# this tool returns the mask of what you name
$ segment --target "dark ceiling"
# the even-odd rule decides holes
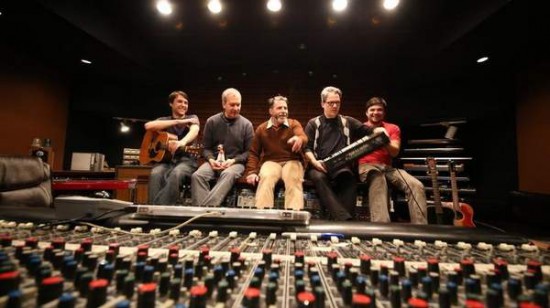
[[[9,0],[0,5],[0,21],[3,43],[7,42],[14,51],[31,54],[71,73],[81,73],[84,65],[78,62],[82,58],[90,59],[94,63],[84,69],[94,74],[130,80],[150,80],[154,78],[192,78],[197,75],[217,77],[226,74],[265,74],[284,71],[302,71],[306,74],[326,74],[331,77],[347,73],[349,78],[366,78],[379,79],[389,82],[401,75],[416,78],[418,72],[432,79],[474,65],[478,56],[489,55],[495,61],[510,62],[530,41],[526,1],[494,0],[463,0],[459,1],[423,0],[402,0],[396,11],[388,12],[383,9],[380,0],[351,0],[347,11],[341,14],[332,13],[329,0],[283,0],[283,10],[278,14],[267,13],[264,0],[225,0],[223,13],[213,16],[207,9],[205,0],[172,0],[175,12],[167,18],[156,12],[154,0],[55,0]]]

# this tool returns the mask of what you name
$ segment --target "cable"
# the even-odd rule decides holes
[[[386,174],[387,173],[394,170],[397,171],[397,172],[404,182],[411,193],[410,194],[413,200],[421,214],[422,214],[423,218],[427,218],[425,213],[424,213],[422,208],[419,204],[415,197],[413,192],[409,184],[404,177],[398,168],[390,168],[386,170]]]
[[[178,229],[192,222],[193,221],[206,216],[220,216],[223,214],[218,211],[211,211],[213,212],[204,213],[196,216],[174,227],[167,229],[155,234],[146,233],[142,233],[136,232],[136,233],[123,230],[114,229],[101,226],[92,223],[86,222],[80,222],[80,224],[102,229],[107,231],[125,234],[132,235],[143,236],[160,235],[168,233],[173,230]]]

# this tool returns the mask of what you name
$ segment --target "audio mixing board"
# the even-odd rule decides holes
[[[1,221],[0,226],[0,307],[302,307],[548,307],[548,293],[550,277],[550,253],[528,243],[522,244],[455,242],[367,238],[340,233],[300,232],[263,233],[232,231],[228,232],[175,229],[168,230],[152,229],[144,233],[140,228],[123,230],[98,227],[59,225],[47,226]]]

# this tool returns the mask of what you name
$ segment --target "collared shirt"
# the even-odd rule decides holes
[[[273,122],[273,118],[271,118],[267,121],[267,125],[266,129],[271,129],[269,128],[274,127],[278,129],[280,127],[274,126]],[[286,126],[287,128],[291,126],[289,124],[288,117],[283,123],[282,125]]]
[[[248,160],[246,168],[246,175],[254,174],[258,174],[262,164],[266,161],[283,162],[291,160],[302,161],[302,154],[298,153],[292,152],[292,145],[287,143],[289,139],[296,136],[302,139],[303,144],[306,144],[308,140],[299,121],[292,119],[288,119],[287,124],[275,127],[269,118],[269,120],[259,125],[256,130],[252,144],[250,148]]]

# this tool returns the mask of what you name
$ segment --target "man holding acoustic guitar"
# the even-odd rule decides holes
[[[383,98],[374,97],[366,102],[366,112],[367,120],[364,124],[372,128],[381,127],[385,128],[390,139],[390,143],[384,147],[378,149],[366,155],[359,159],[359,175],[361,182],[369,182],[369,204],[372,222],[390,222],[388,207],[388,196],[387,185],[388,183],[401,191],[405,192],[408,200],[409,211],[411,219],[411,223],[420,224],[427,224],[426,198],[423,184],[417,179],[401,169],[393,168],[391,160],[399,154],[401,137],[400,133],[400,129],[397,125],[384,121],[386,113],[387,104]]]
[[[152,144],[147,152],[143,150],[144,146],[142,144],[142,152],[139,159],[143,162],[144,158],[157,162],[152,169],[149,182],[149,204],[167,205],[176,204],[179,197],[181,186],[185,178],[190,178],[192,174],[197,168],[197,164],[195,156],[186,151],[188,144],[190,144],[197,138],[200,127],[200,123],[197,115],[188,115],[189,99],[187,94],[182,91],[174,91],[169,96],[169,105],[171,108],[171,116],[163,117],[145,123],[146,135],[143,142]],[[158,142],[160,132],[167,138],[166,143]]]
[[[223,111],[210,117],[206,122],[203,135],[203,157],[207,160],[192,176],[191,189],[193,206],[220,206],[227,194],[232,188],[236,180],[242,176],[248,156],[248,152],[253,138],[254,132],[251,122],[240,114],[242,97],[239,91],[233,88],[228,88],[222,94],[222,105]],[[217,177],[216,184],[211,188],[209,182]]]

